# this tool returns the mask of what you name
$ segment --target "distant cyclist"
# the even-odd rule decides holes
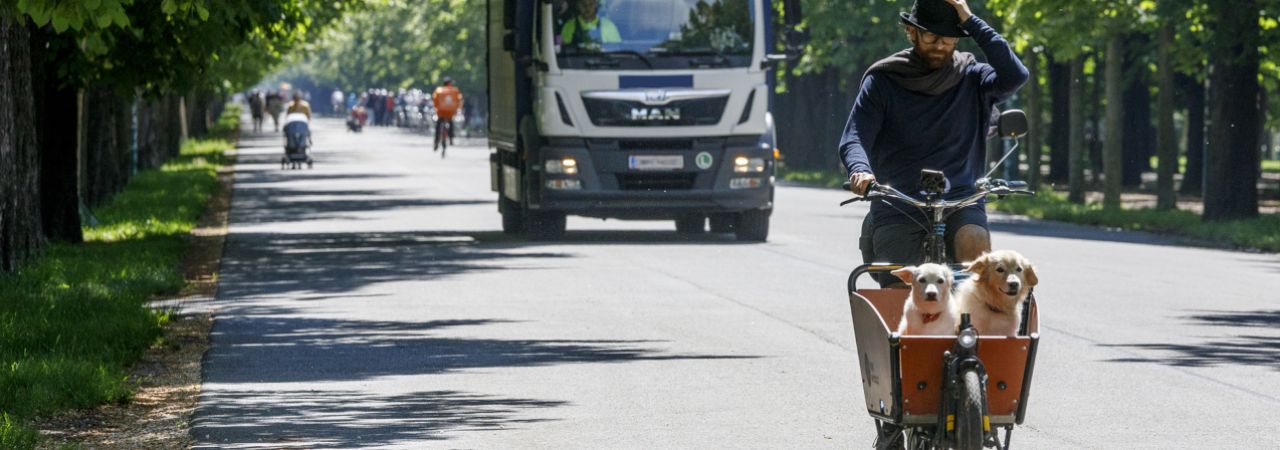
[[[448,144],[452,144],[452,123],[454,116],[463,104],[463,98],[458,88],[454,87],[451,77],[445,77],[442,86],[436,88],[432,95],[432,99],[436,112],[435,138],[432,151],[440,150],[442,143],[446,149]],[[445,154],[442,150],[442,159]]]
[[[336,117],[340,117],[345,114],[347,108],[344,108],[345,98],[344,93],[339,89],[335,89],[331,95],[331,104],[332,114]]]

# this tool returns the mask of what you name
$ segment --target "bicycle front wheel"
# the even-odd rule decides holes
[[[956,413],[955,423],[956,449],[961,450],[981,450],[984,446],[984,428],[986,419],[983,415],[983,386],[979,374],[972,369],[963,373],[963,390]]]

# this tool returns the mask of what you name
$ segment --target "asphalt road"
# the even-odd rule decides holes
[[[317,120],[314,170],[281,171],[282,138],[277,134],[245,134],[237,171],[230,231],[223,263],[212,348],[205,358],[203,391],[192,429],[199,448],[870,448],[874,429],[863,403],[844,277],[857,262],[857,228],[866,206],[838,208],[840,191],[780,186],[768,244],[740,244],[727,235],[680,236],[670,222],[625,222],[570,218],[567,240],[547,244],[503,236],[488,178],[487,147],[468,141],[441,159],[425,136],[391,128],[348,134],[335,119]],[[1186,247],[1152,236],[994,216],[995,247],[1017,249],[1037,263],[1042,337],[1027,422],[1014,432],[1012,448],[1280,448],[1280,256]]]

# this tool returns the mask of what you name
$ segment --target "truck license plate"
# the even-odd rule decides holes
[[[676,170],[684,168],[684,157],[680,155],[633,155],[629,157],[629,168],[635,170]]]

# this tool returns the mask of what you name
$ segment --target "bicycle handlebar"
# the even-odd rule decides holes
[[[1027,189],[1028,184],[1023,181],[1008,181],[1000,179],[988,179],[984,178],[977,181],[977,193],[962,199],[953,201],[945,200],[935,200],[931,202],[922,201],[907,195],[889,186],[872,181],[868,186],[866,195],[852,198],[841,202],[840,207],[856,201],[870,201],[879,197],[883,197],[904,203],[920,209],[958,209],[976,204],[988,195],[1004,196],[1009,195],[1034,195],[1034,192]],[[850,190],[851,182],[847,181],[842,184],[843,190]]]

